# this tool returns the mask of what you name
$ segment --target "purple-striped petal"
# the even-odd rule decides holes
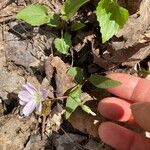
[[[40,91],[40,95],[41,94],[43,99],[41,100],[43,101],[47,98],[48,94],[48,91],[45,89],[41,89]]]
[[[37,91],[37,89],[29,83],[25,84],[21,87],[26,90],[32,95],[36,93]]]
[[[36,110],[38,114],[41,113],[42,109],[42,103],[40,103],[36,106]]]
[[[18,95],[18,96],[21,101],[28,102],[32,100],[32,96],[28,91],[22,90],[24,91],[20,91]]]
[[[25,116],[29,116],[34,110],[35,109],[37,104],[33,101],[31,101],[27,103],[24,107],[22,111],[22,112]]]

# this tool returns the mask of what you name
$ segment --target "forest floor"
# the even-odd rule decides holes
[[[81,7],[76,17],[78,19],[86,22],[86,27],[78,31],[72,32],[72,45],[71,52],[67,55],[59,55],[55,53],[53,41],[60,33],[57,29],[51,28],[47,26],[34,27],[19,21],[15,17],[16,13],[29,4],[37,2],[46,4],[49,8],[53,7],[58,13],[61,5],[61,0],[50,1],[48,0],[0,0],[0,150],[43,150],[41,149],[56,150],[111,150],[112,148],[102,142],[98,137],[97,131],[98,125],[93,124],[96,119],[100,123],[107,120],[98,114],[97,109],[97,105],[99,100],[110,95],[110,94],[103,90],[98,90],[87,84],[82,88],[85,93],[82,97],[82,99],[86,99],[88,104],[97,115],[96,117],[84,112],[79,108],[72,114],[69,120],[64,120],[63,113],[64,100],[60,98],[63,97],[65,92],[73,86],[73,81],[66,72],[71,65],[83,68],[87,75],[98,73],[104,75],[111,72],[118,72],[125,73],[150,79],[150,75],[146,74],[143,70],[150,70],[150,0],[141,0],[134,2],[119,0],[118,1],[121,5],[129,10],[130,15],[128,21],[122,30],[108,42],[102,45],[98,24],[94,10],[98,0],[94,0]],[[37,117],[37,115],[33,114],[28,117],[20,117],[20,110],[21,108],[19,104],[18,93],[21,89],[21,86],[27,82],[28,82],[37,87],[42,87],[49,90],[49,97],[57,100],[52,103],[50,116]]]

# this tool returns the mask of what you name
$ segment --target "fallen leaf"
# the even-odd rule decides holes
[[[56,56],[56,57],[51,56],[46,60],[45,65],[45,69],[46,75],[50,82],[55,82],[56,86],[55,88],[57,97],[59,97],[63,96],[66,91],[74,86],[76,84],[73,82],[73,78],[67,74],[67,72],[70,67],[70,66],[62,61],[61,58],[60,58]],[[53,76],[54,81],[51,81],[52,79]]]
[[[51,62],[51,64],[55,69],[55,73],[56,71],[55,75],[56,89],[56,95],[59,97],[63,96],[66,91],[71,88],[76,84],[72,82],[74,81],[73,80],[67,73],[68,68],[69,70],[69,65],[65,63],[58,57],[54,57]]]
[[[65,111],[58,103],[53,109],[51,112],[51,115],[47,118],[46,125],[46,129],[45,130],[47,135],[53,134],[52,133],[53,131],[57,132],[60,128],[61,123],[63,122],[62,115],[63,115]]]
[[[104,119],[97,114],[97,116],[93,116],[84,112],[79,106],[72,114],[68,121],[70,122],[75,129],[77,129],[86,134],[88,134],[94,137],[98,137],[98,127],[99,125]],[[97,102],[95,101],[90,101],[85,104],[88,105],[91,109],[92,111],[96,113],[97,111]]]

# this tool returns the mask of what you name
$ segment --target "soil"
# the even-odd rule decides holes
[[[67,71],[70,66],[74,66],[83,68],[87,76],[94,73],[98,73],[103,75],[112,72],[121,72],[149,79],[149,76],[141,71],[150,69],[150,0],[138,0],[134,2],[130,0],[118,0],[119,4],[128,9],[130,14],[128,22],[120,32],[105,44],[102,44],[99,29],[94,10],[98,2],[98,0],[91,1],[79,9],[79,11],[75,18],[86,22],[86,27],[78,31],[72,32],[72,44],[71,52],[67,55],[60,55],[56,53],[53,43],[53,40],[60,35],[60,30],[48,27],[49,26],[33,27],[15,19],[16,13],[29,4],[38,2],[43,3],[59,14],[62,1],[60,0],[51,1],[47,0],[6,0],[4,1],[0,0],[0,84],[0,149],[3,150],[40,150],[44,149],[51,150],[78,150],[82,149],[87,150],[112,150],[112,148],[104,143],[98,138],[97,129],[99,124],[107,119],[102,117],[97,111],[97,105],[99,100],[110,95],[110,94],[103,90],[97,90],[88,83],[83,87],[84,95],[81,96],[98,116],[95,117],[84,112],[79,108],[73,113],[69,120],[65,120],[63,116],[65,101],[63,97],[68,90],[74,86],[73,80],[67,73]],[[19,104],[18,93],[21,89],[21,86],[27,82],[28,82],[37,87],[46,88],[49,92],[50,101],[47,105],[47,114],[39,117],[34,113],[28,117],[24,117],[20,116],[21,107]],[[144,132],[138,129],[132,128],[142,134],[144,134]],[[98,124],[93,123],[98,120]]]

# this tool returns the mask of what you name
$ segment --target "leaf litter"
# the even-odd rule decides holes
[[[97,102],[101,99],[110,95],[102,90],[98,90],[89,83],[86,83],[82,88],[81,101],[85,102],[97,116],[93,116],[86,113],[79,107],[72,113],[68,121],[64,120],[65,112],[64,105],[66,102],[66,95],[76,84],[73,77],[68,74],[68,69],[72,66],[71,62],[73,61],[73,67],[82,67],[84,74],[86,71],[86,78],[90,76],[91,72],[95,74],[102,74],[110,72],[123,72],[143,76],[148,76],[141,72],[144,70],[149,70],[150,40],[150,17],[149,0],[144,0],[133,3],[129,1],[119,0],[119,4],[123,7],[126,6],[130,14],[128,21],[121,31],[109,41],[103,45],[101,42],[98,26],[98,22],[94,19],[90,20],[90,14],[95,18],[95,14],[92,10],[98,2],[97,0],[93,3],[89,2],[81,7],[75,17],[71,18],[74,22],[76,17],[82,25],[85,24],[85,26],[77,31],[73,29],[70,33],[72,37],[72,47],[68,50],[72,51],[64,57],[64,55],[55,53],[55,47],[52,43],[57,37],[61,37],[61,35],[57,29],[53,29],[46,26],[37,27],[33,27],[15,20],[14,15],[25,6],[40,1],[32,0],[29,2],[21,1],[5,4],[4,2],[0,4],[1,13],[0,18],[0,69],[1,83],[0,96],[1,100],[0,105],[0,129],[0,149],[24,149],[53,149],[54,147],[57,149],[91,149],[112,150],[109,146],[103,144],[98,138],[97,128],[100,123],[107,120],[98,114],[97,109]],[[41,115],[38,119],[34,113],[30,116],[26,118],[20,118],[19,114],[21,109],[18,104],[19,98],[18,100],[17,94],[21,89],[21,85],[26,83],[27,81],[37,87],[47,88],[49,92],[48,97],[43,105],[43,110]],[[42,1],[42,3],[59,15],[61,12],[61,8],[62,2],[58,0],[50,2],[46,0]],[[85,16],[87,10],[93,12]],[[66,18],[73,16],[69,14]],[[89,67],[94,66],[94,68]]]

